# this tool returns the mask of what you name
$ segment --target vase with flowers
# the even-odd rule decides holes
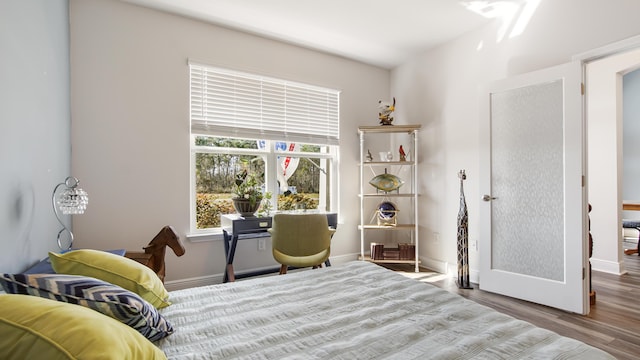
[[[235,185],[234,194],[232,199],[234,207],[241,217],[252,217],[259,208],[263,198],[263,194],[256,178],[245,169],[236,175],[235,180]]]

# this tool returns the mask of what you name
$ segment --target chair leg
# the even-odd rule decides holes
[[[287,273],[287,265],[282,264],[280,268],[280,270],[279,274],[282,275]]]

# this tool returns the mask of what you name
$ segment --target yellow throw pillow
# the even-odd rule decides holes
[[[162,351],[134,329],[114,319],[82,306],[26,295],[6,295],[0,295],[0,358],[8,360],[17,359],[79,360],[84,359],[98,360],[151,359],[167,359]]]
[[[156,308],[162,308],[170,305],[168,292],[155,272],[149,268],[134,260],[102,251],[86,249],[79,249],[60,254],[49,252],[49,256],[54,271],[59,274],[78,275],[92,277],[114,284],[137,294]]]

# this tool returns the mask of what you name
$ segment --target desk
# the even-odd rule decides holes
[[[272,217],[241,217],[237,214],[221,215],[221,224],[224,240],[224,247],[226,258],[226,264],[223,282],[233,282],[236,278],[259,275],[279,271],[279,267],[262,271],[248,273],[237,276],[234,272],[233,263],[238,240],[249,239],[270,236],[267,230],[272,227]],[[337,213],[327,213],[327,217],[329,226],[335,228],[337,227]],[[330,267],[329,259],[324,263]]]
[[[623,200],[623,210],[635,211],[639,211],[640,209],[640,201]]]

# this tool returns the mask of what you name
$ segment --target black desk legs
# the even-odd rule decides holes
[[[224,246],[226,257],[226,263],[224,275],[223,279],[223,283],[235,281],[235,276],[233,268],[233,264],[238,238],[237,236],[231,236],[225,231],[223,231],[224,242]]]

